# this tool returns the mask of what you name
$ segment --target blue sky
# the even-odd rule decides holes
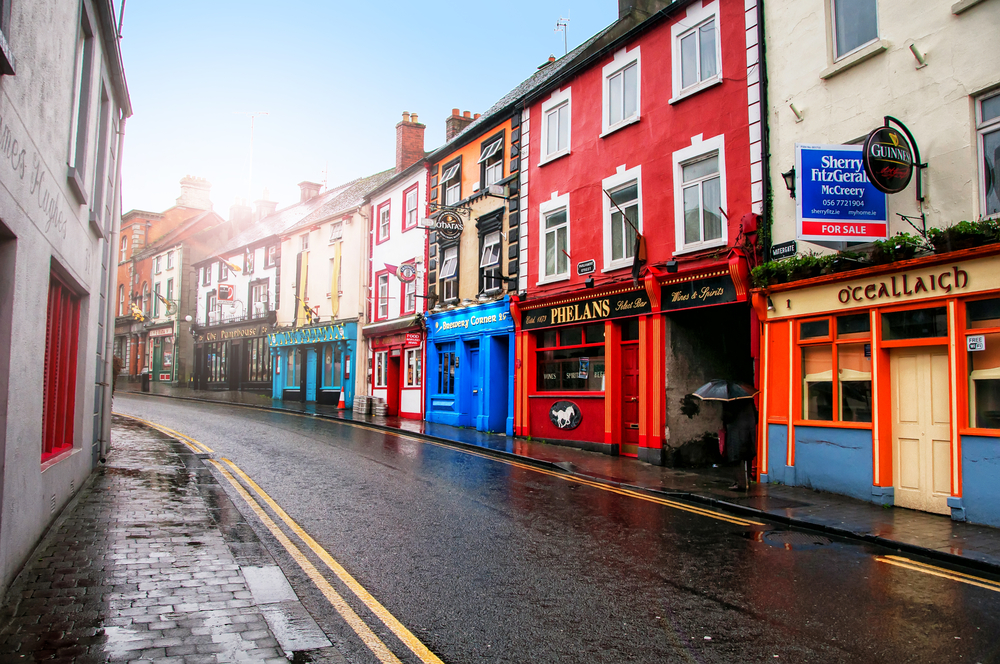
[[[444,142],[444,123],[452,108],[482,113],[551,55],[563,55],[563,34],[554,31],[557,19],[569,15],[569,49],[617,19],[616,0],[511,0],[501,3],[408,2],[354,3],[294,1],[279,3],[250,0],[130,0],[125,7],[122,50],[135,115],[128,121],[123,166],[123,209],[162,211],[173,205],[179,193],[178,180],[187,174],[205,177],[213,184],[212,198],[216,211],[226,217],[235,197],[260,198],[265,186],[281,208],[298,200],[297,182],[310,180],[333,185],[394,166],[395,126],[403,111],[416,112],[426,127],[425,148],[431,150]],[[255,120],[252,190],[248,183],[250,119],[244,112],[268,111]]]

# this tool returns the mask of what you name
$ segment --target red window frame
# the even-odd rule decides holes
[[[376,244],[381,244],[389,240],[391,233],[391,208],[390,206],[391,200],[388,200],[377,206],[375,218],[374,217],[375,228]],[[382,216],[382,209],[387,209],[389,216],[389,222],[386,229],[386,234],[383,238],[381,234],[382,228],[381,220]]]
[[[74,439],[75,407],[80,298],[62,281],[55,274],[51,274],[48,297],[44,368],[43,411],[41,462],[45,463],[72,448]]]
[[[402,222],[402,228],[403,232],[413,229],[418,225],[419,213],[419,190],[418,192],[419,182],[415,184],[403,191],[402,198],[403,215]],[[411,192],[416,195],[415,216],[412,224],[408,224],[408,216],[407,197]]]

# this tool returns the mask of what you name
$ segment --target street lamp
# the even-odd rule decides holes
[[[794,199],[795,197],[795,175],[796,177],[795,167],[793,166],[790,170],[781,174],[789,193],[790,197]]]

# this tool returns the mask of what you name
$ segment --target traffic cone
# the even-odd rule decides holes
[[[346,409],[346,405],[344,395],[345,391],[342,389],[340,392],[339,400],[338,405],[338,409]]]

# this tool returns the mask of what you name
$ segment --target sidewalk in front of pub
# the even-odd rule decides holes
[[[206,664],[226,662],[346,662],[297,598],[277,564],[201,459],[179,441],[126,418],[114,416],[112,433],[114,445],[106,460],[55,519],[0,603],[0,662],[131,662],[173,664]]]
[[[356,414],[351,410],[311,403],[287,402],[254,392],[192,390],[154,382],[148,395],[217,402],[310,414],[321,418],[348,421],[392,432],[400,431],[413,436],[487,450],[492,453],[557,468],[567,473],[619,486],[658,493],[781,524],[880,545],[947,564],[968,567],[1000,575],[1000,528],[953,521],[949,516],[875,504],[840,495],[803,487],[753,483],[748,493],[732,491],[733,473],[731,468],[675,469],[650,465],[629,457],[616,457],[574,448],[417,420]],[[139,391],[139,383],[121,383],[118,390]]]

